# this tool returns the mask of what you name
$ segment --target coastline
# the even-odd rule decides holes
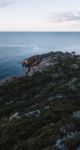
[[[26,77],[30,77],[36,73],[39,72],[45,71],[47,68],[53,66],[56,62],[57,64],[57,60],[61,58],[66,59],[66,57],[73,57],[75,56],[73,55],[78,56],[80,55],[76,55],[75,52],[70,53],[68,52],[64,52],[60,51],[54,52],[50,51],[52,52],[45,53],[38,55],[34,55],[28,58],[24,58],[22,62],[21,63],[22,67],[24,67],[24,75],[20,76],[10,76],[0,80],[0,86],[2,86],[6,84],[10,83],[14,81],[22,79]],[[51,62],[53,57],[54,57],[54,63]]]
[[[50,53],[39,55],[33,56],[27,59],[24,59],[26,63],[25,64],[25,69],[29,68],[24,77],[20,78],[17,77],[13,80],[10,78],[9,82],[4,83],[2,87],[0,85],[0,124],[1,122],[0,129],[0,135],[1,135],[0,139],[1,143],[0,148],[5,149],[7,144],[9,150],[14,149],[15,146],[18,149],[27,149],[36,150],[41,148],[47,150],[46,148],[55,150],[61,146],[68,150],[70,146],[72,149],[77,147],[78,148],[80,144],[80,56],[75,55],[75,53],[67,53],[57,52],[55,53]]]

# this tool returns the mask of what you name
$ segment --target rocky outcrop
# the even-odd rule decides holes
[[[61,150],[80,150],[80,56],[78,57],[74,56],[74,55],[70,53],[55,52],[57,53],[50,53],[42,55],[37,55],[24,60],[23,65],[26,70],[26,75],[22,77],[16,77],[6,79],[1,81],[0,90],[0,150],[4,150],[5,149],[10,150],[14,149],[18,150],[20,149],[37,150],[41,149],[42,150],[60,149]],[[33,75],[37,72],[42,72],[35,75]],[[6,86],[4,86],[5,84],[6,82]]]
[[[18,112],[14,113],[13,115],[11,115],[9,119],[10,121],[16,118],[19,119],[20,117]]]
[[[27,76],[31,76],[35,74],[33,73],[40,72],[41,72],[45,70],[49,67],[56,65],[57,65],[59,60],[63,60],[64,61],[70,58],[71,59],[75,56],[71,53],[72,54],[68,53],[56,52],[51,52],[49,53],[40,55],[36,55],[31,57],[27,59],[23,59],[25,60],[22,62],[23,67],[25,67],[25,73]],[[77,68],[77,65],[75,64],[71,67],[76,68]]]
[[[51,61],[53,54],[52,56],[53,53],[52,52],[48,54],[38,55],[33,56],[28,59],[25,59],[22,64],[23,66],[23,68],[24,66],[26,70],[25,71],[26,75],[28,76],[32,76],[34,73],[43,71],[49,67],[49,66],[54,65]]]

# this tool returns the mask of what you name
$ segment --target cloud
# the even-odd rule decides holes
[[[17,1],[15,0],[0,0],[0,8],[8,7],[9,6],[15,3]]]
[[[76,11],[72,12],[57,12],[49,13],[48,17],[47,18],[48,22],[55,23],[74,23],[72,22],[76,23],[80,23],[80,11]]]

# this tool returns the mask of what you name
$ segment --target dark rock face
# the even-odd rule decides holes
[[[73,53],[51,52],[51,53],[40,55],[34,56],[24,60],[23,65],[26,69],[26,73],[24,77],[17,77],[11,78],[1,81],[0,90],[0,150],[59,150],[57,149],[64,150],[80,150],[80,56],[77,56]]]

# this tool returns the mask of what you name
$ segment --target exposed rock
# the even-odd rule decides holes
[[[77,141],[80,141],[80,133],[77,129],[77,127],[75,123],[70,123],[66,125],[60,129],[61,134],[61,138],[56,141],[56,145],[59,149],[64,150],[67,148],[68,150],[69,148],[69,147],[72,141],[76,141],[74,143],[75,148],[76,147],[76,143],[80,143]]]
[[[80,119],[80,111],[75,112],[73,113],[73,117],[76,118]]]
[[[17,119],[20,118],[19,113],[17,112],[15,113],[9,118],[11,122],[12,119],[17,118]]]
[[[47,99],[50,101],[52,101],[56,99],[54,98],[56,97],[52,96]]]
[[[48,99],[49,101],[58,100],[64,99],[64,95],[60,94],[55,94],[57,95],[52,96]]]
[[[74,132],[76,127],[74,123],[69,123],[71,124],[68,124],[61,128],[60,131],[64,134],[71,134],[69,133]]]
[[[57,61],[59,56],[62,57],[60,56],[64,54],[60,52],[61,53],[57,52],[59,53],[55,53],[51,52],[52,53],[49,53],[41,55],[36,55],[24,60],[22,63],[22,65],[26,68],[26,72],[25,72],[27,76],[31,76],[35,74],[33,73],[40,72],[41,72],[45,70],[49,67],[54,66],[59,63],[57,62],[59,61]]]
[[[80,132],[74,131],[76,132],[72,132],[69,134],[65,134],[67,135],[63,136],[63,138],[57,140],[56,143],[56,147],[62,150],[68,150],[69,148],[67,142],[71,141],[69,140],[73,140],[78,139],[76,140],[80,141]]]
[[[50,106],[46,106],[44,109],[46,110],[50,108]]]
[[[68,150],[68,149],[67,145],[63,139],[59,139],[56,143],[56,147],[62,150]]]
[[[80,67],[76,64],[74,64],[70,66],[74,69],[78,69]]]
[[[18,149],[27,149],[27,148],[32,150],[41,149],[49,150],[53,149],[68,150],[74,150],[72,149],[79,150],[80,148],[80,110],[79,112],[80,104],[80,78],[79,73],[80,75],[80,69],[74,69],[74,62],[78,65],[80,61],[76,59],[76,57],[68,53],[62,53],[58,52],[55,53],[38,56],[33,57],[25,60],[25,69],[29,68],[27,74],[32,77],[23,76],[23,78],[18,78],[18,80],[14,79],[10,80],[6,80],[5,79],[6,83],[11,81],[11,83],[4,86],[0,87],[0,149],[8,149],[10,150],[15,148]],[[42,72],[37,75],[31,76],[36,72]],[[77,91],[73,91],[74,88]],[[71,69],[71,65],[73,65],[72,68]],[[73,116],[72,114],[73,111]]]
[[[34,62],[30,67],[29,65],[28,69],[26,73],[28,76],[32,76],[34,73],[39,72],[40,72],[46,69],[50,66],[53,66],[53,63],[49,61],[52,59],[48,58],[44,58],[43,60],[36,63]]]
[[[40,110],[36,110],[34,111],[33,111],[26,113],[26,116],[31,117],[40,117],[41,115],[41,114]]]

